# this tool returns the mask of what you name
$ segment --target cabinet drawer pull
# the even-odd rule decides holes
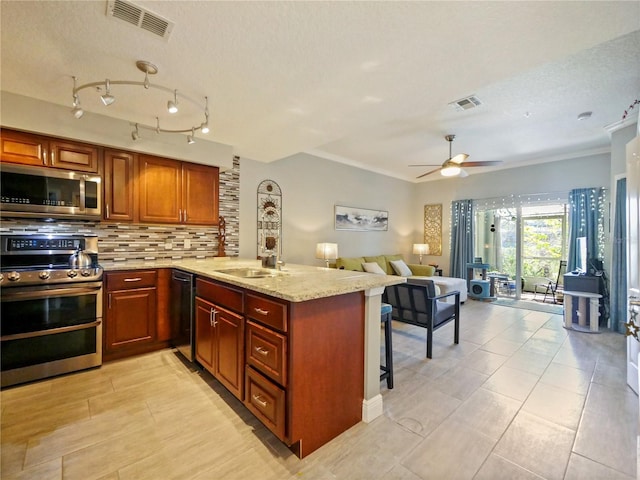
[[[256,402],[264,408],[268,407],[267,406],[267,402],[264,400],[261,399],[263,398],[259,395],[253,394],[252,396],[255,402]]]
[[[106,207],[106,218],[109,218],[110,214],[109,216],[109,204],[107,203],[105,207]]]
[[[212,308],[211,307],[210,314],[210,324],[212,327],[216,327],[217,325],[216,315],[218,312],[216,309]]]
[[[254,350],[261,355],[266,356],[269,354],[269,351],[259,346],[255,347],[254,346]]]
[[[254,310],[255,312],[265,316],[269,314],[269,312],[268,310],[264,310],[260,308],[256,307],[254,307]]]
[[[126,278],[125,277],[124,282],[135,282],[140,281],[143,279],[140,277],[137,277],[133,278]]]

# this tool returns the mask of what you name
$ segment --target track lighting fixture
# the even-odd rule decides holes
[[[178,112],[177,99],[177,90],[175,90],[174,93],[174,100],[169,100],[167,103],[167,109],[169,113],[173,114]]]
[[[102,103],[106,106],[110,105],[115,101],[115,97],[110,93],[110,84],[109,79],[106,79],[105,84],[105,92],[106,93],[101,96]]]
[[[202,103],[182,94],[179,95],[177,89],[173,89],[159,84],[150,83],[149,79],[149,75],[154,75],[158,73],[158,67],[149,62],[140,60],[136,62],[136,67],[145,74],[144,81],[112,80],[107,79],[103,81],[87,83],[76,87],[76,77],[73,75],[73,88],[72,92],[73,102],[73,108],[70,112],[78,119],[82,118],[84,111],[81,107],[79,93],[82,90],[90,88],[93,89],[104,87],[105,91],[100,97],[102,102],[105,106],[111,105],[115,101],[115,97],[111,92],[111,85],[137,86],[141,86],[146,89],[152,88],[168,92],[173,94],[173,100],[167,101],[167,108],[171,114],[178,112],[178,95],[182,101],[186,101],[199,108],[201,108]],[[208,97],[205,97],[204,118],[203,122],[186,128],[172,129],[161,128],[159,117],[156,116],[156,123],[155,127],[135,123],[135,130],[132,131],[131,136],[134,141],[140,139],[139,128],[145,128],[151,130],[155,130],[156,133],[189,133],[187,140],[189,144],[195,143],[195,133],[198,129],[204,133],[209,133],[209,120]]]

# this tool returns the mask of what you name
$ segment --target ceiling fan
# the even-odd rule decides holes
[[[452,156],[452,143],[455,137],[452,133],[444,136],[449,143],[449,158],[437,168],[429,171],[417,177],[419,179],[438,171],[444,176],[453,176],[466,177],[468,174],[464,171],[462,167],[471,167],[492,166],[502,164],[502,161],[485,161],[467,162],[465,161],[470,155],[463,153]],[[433,164],[414,164],[416,165],[408,165],[412,167],[437,166]]]

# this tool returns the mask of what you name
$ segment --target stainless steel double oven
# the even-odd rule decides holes
[[[36,235],[2,235],[0,250],[0,329],[1,383],[3,387],[102,365],[102,282],[103,272],[98,263],[98,239],[94,236]],[[70,257],[80,249],[91,257],[90,265],[77,266],[70,262]]]

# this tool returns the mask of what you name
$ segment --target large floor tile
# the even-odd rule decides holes
[[[571,455],[565,478],[565,480],[635,480],[636,476],[630,476],[589,459],[575,453]]]
[[[474,371],[465,367],[459,366],[448,371],[433,381],[433,385],[439,390],[453,397],[463,400],[467,398],[489,378],[488,375]]]
[[[541,377],[540,381],[546,384],[555,386],[578,394],[585,395],[588,391],[592,375],[588,372],[580,369],[552,362]]]
[[[498,455],[492,454],[487,459],[475,477],[474,475],[473,480],[544,480],[543,478],[503,458]]]
[[[495,448],[494,453],[528,470],[549,480],[562,479],[566,468],[576,432],[525,412],[520,412],[515,419]]]
[[[539,378],[538,376],[519,370],[503,366],[499,369],[484,383],[483,387],[490,390],[521,401],[525,400],[537,382]]]
[[[483,388],[479,388],[461,405],[451,414],[450,418],[478,431],[497,441],[502,435],[509,425],[523,403],[500,394]]]
[[[401,464],[424,480],[435,479],[472,479],[491,452],[495,444],[494,440],[459,421],[450,419],[446,421],[435,431],[424,440],[403,460]]]
[[[524,404],[522,410],[557,424],[564,426],[576,431],[580,420],[585,400],[585,395],[572,392],[550,385],[538,382]]]
[[[574,451],[597,462],[631,476],[636,476],[636,444],[638,409],[638,397],[629,389],[625,391],[592,383],[586,402],[582,420],[579,426],[574,447]]]

